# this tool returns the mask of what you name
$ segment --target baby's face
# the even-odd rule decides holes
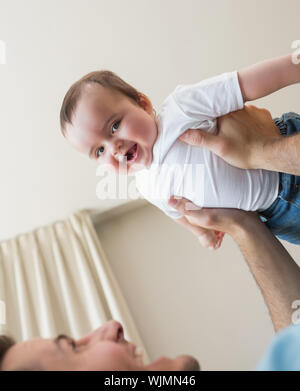
[[[72,117],[72,123],[66,125],[66,137],[74,148],[102,164],[108,165],[110,169],[124,173],[131,173],[150,166],[153,157],[152,153],[152,149],[157,136],[157,127],[151,103],[147,97],[142,96],[143,103],[143,107],[136,104],[127,97],[117,91],[102,87],[101,85],[95,83],[85,86]]]

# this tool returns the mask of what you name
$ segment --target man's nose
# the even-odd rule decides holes
[[[105,323],[105,324],[95,331],[92,339],[96,342],[100,340],[108,340],[116,342],[120,342],[124,340],[124,331],[122,326],[119,322],[114,320],[111,320]]]
[[[97,329],[93,331],[84,337],[77,341],[77,346],[93,344],[98,342],[102,340],[108,340],[116,342],[123,342],[124,340],[124,331],[122,326],[119,322],[114,320],[110,320]]]
[[[108,339],[112,340],[116,342],[119,342],[124,340],[124,331],[122,326],[120,322],[114,320],[110,320],[106,325],[107,329],[106,328],[105,338]]]

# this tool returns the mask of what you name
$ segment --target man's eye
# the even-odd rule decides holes
[[[67,341],[69,345],[75,353],[76,351],[77,353],[77,348],[75,340],[70,338],[70,339],[67,340]]]
[[[75,341],[72,340],[70,343],[70,347],[71,346],[73,351],[76,352],[77,352],[77,347]]]
[[[112,133],[115,133],[119,126],[121,121],[118,121],[114,123],[112,127]]]
[[[96,158],[98,158],[102,155],[104,151],[104,147],[102,146],[96,150]]]

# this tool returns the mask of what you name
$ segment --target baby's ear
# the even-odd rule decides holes
[[[152,104],[150,100],[147,96],[142,93],[139,92],[138,94],[139,96],[139,105],[145,110],[149,113],[152,113],[153,109]]]

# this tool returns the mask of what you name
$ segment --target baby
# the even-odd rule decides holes
[[[64,99],[60,115],[61,128],[64,135],[74,148],[103,164],[109,165],[113,170],[127,174],[134,173],[137,187],[142,195],[176,221],[191,230],[205,247],[217,249],[220,245],[224,234],[220,232],[207,230],[191,225],[184,216],[168,205],[169,196],[185,197],[200,207],[240,208],[249,211],[268,212],[277,213],[273,206],[280,190],[280,173],[263,170],[244,170],[233,167],[205,148],[189,146],[178,139],[189,128],[205,130],[209,132],[217,132],[217,117],[243,108],[244,103],[270,94],[286,86],[300,82],[300,65],[294,65],[290,54],[282,57],[266,61],[237,72],[226,73],[191,85],[179,85],[165,100],[160,113],[156,114],[148,97],[134,88],[111,71],[96,71],[85,76],[71,86]],[[300,208],[290,216],[287,214],[284,219],[287,229],[293,231],[292,238],[287,234],[283,238],[294,243],[300,243]],[[295,115],[300,133],[300,116]]]

